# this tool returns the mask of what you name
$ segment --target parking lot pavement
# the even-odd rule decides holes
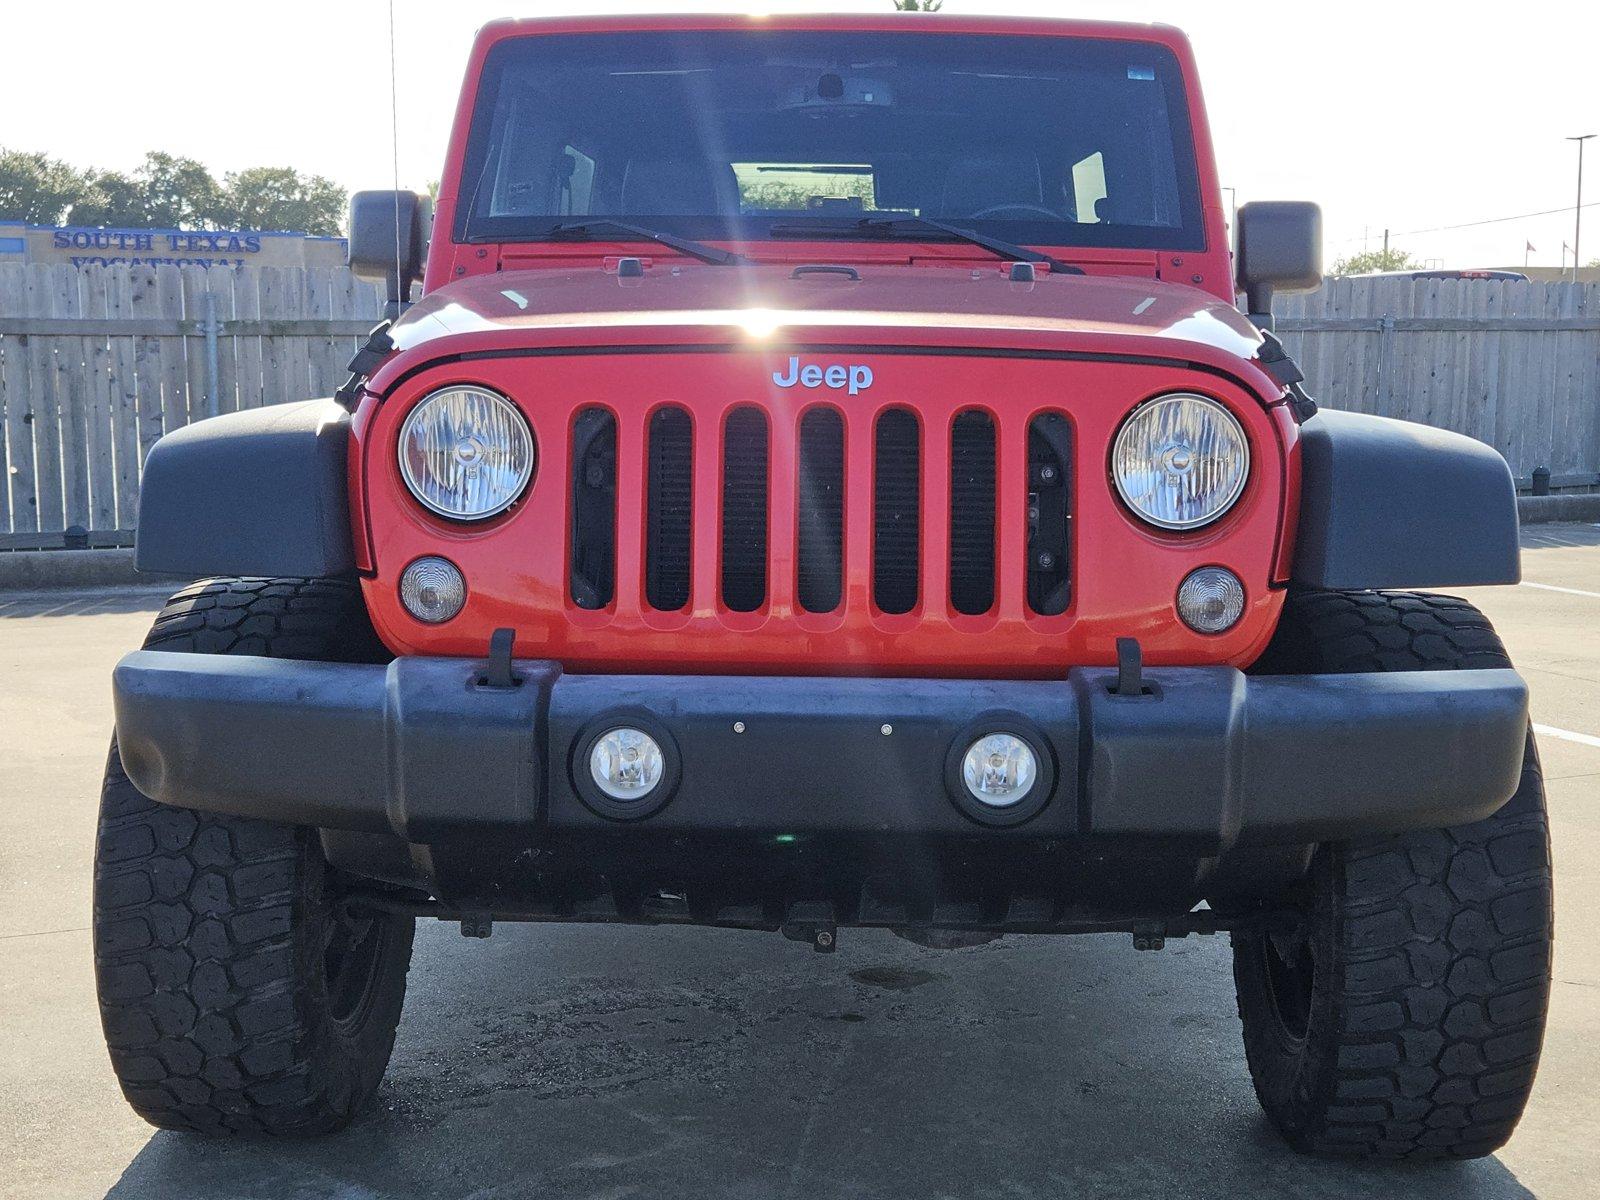
[[[1600,527],[1542,527],[1526,536],[1526,586],[1476,591],[1532,684],[1553,820],[1559,913],[1555,998],[1544,1066],[1529,1115],[1507,1149],[1485,1162],[1398,1169],[1319,1163],[1286,1152],[1260,1118],[1244,1069],[1224,940],[1188,939],[1159,954],[1134,954],[1124,938],[1020,939],[941,955],[878,933],[843,932],[839,953],[824,957],[772,935],[689,930],[503,927],[485,944],[431,922],[420,927],[411,990],[388,1080],[376,1112],[340,1136],[299,1144],[221,1143],[150,1131],[123,1106],[105,1060],[93,1000],[87,911],[96,791],[109,727],[108,670],[139,639],[161,599],[159,594],[0,597],[0,1195],[27,1197],[598,1197],[1008,1198],[1081,1196],[1425,1198],[1592,1197],[1600,1164],[1595,1047],[1600,1044],[1600,936],[1585,910],[1600,897]]]

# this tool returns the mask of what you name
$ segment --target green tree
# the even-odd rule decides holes
[[[943,0],[893,0],[894,6],[898,11],[927,12],[938,12],[942,7]]]
[[[747,208],[763,210],[803,210],[811,208],[814,202],[824,197],[833,200],[859,199],[864,210],[874,208],[874,182],[870,176],[842,176],[826,175],[810,183],[771,179],[750,183],[741,182],[740,193],[741,204]]]
[[[286,230],[335,237],[340,233],[348,198],[343,188],[324,177],[302,175],[289,167],[258,167],[225,175],[215,219],[220,227],[261,230]]]
[[[1338,259],[1328,273],[1335,276],[1366,274],[1376,272],[1402,271],[1418,269],[1423,265],[1408,252],[1397,248],[1389,248],[1363,251]]]
[[[161,152],[149,152],[134,171],[81,170],[42,154],[0,149],[0,220],[18,220],[36,224],[204,229],[213,228],[284,230],[330,236],[340,234],[347,198],[343,188],[324,177],[301,174],[288,166],[255,168],[227,175],[222,185],[199,161]]]
[[[146,218],[153,226],[182,227],[215,222],[221,199],[221,189],[209,170],[198,161],[157,152],[148,153],[139,173],[144,192]]]
[[[82,198],[88,185],[84,174],[67,164],[42,154],[0,149],[0,219],[47,225],[59,224],[65,217],[68,209]]]
[[[69,219],[72,224],[90,226],[146,226],[144,189],[141,182],[133,175],[111,171],[97,171],[89,174],[82,195],[72,204]]]
[[[74,224],[105,226],[137,226],[159,228],[202,228],[215,223],[221,192],[209,170],[200,162],[160,152],[150,152],[132,175],[110,171],[92,172],[83,198],[72,206],[71,219]]]

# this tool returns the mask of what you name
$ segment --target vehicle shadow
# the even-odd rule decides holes
[[[420,927],[410,995],[389,1076],[374,1112],[340,1136],[299,1143],[221,1142],[165,1133],[153,1135],[108,1194],[119,1199],[244,1196],[803,1198],[1257,1197],[1500,1200],[1532,1195],[1497,1159],[1455,1164],[1372,1166],[1308,1160],[1286,1150],[1260,1116],[1244,1069],[1224,941],[1171,942],[1165,954],[1134,954],[1122,938],[1012,939],[941,955],[876,932],[843,931],[839,953],[824,957],[770,935],[674,929],[499,927],[490,944],[467,942],[446,925]]]
[[[126,614],[159,611],[169,596],[184,584],[177,582],[98,589],[63,589],[47,591],[0,593],[0,619],[15,618]]]

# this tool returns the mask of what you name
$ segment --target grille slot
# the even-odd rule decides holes
[[[1057,412],[1038,415],[1030,422],[1028,441],[1028,529],[1027,596],[1030,609],[1041,615],[1059,615],[1067,610],[1071,594],[1070,559],[1070,534],[1071,432],[1066,418]]]
[[[840,414],[830,407],[808,410],[800,424],[798,448],[797,479],[798,496],[797,601],[804,611],[827,614],[837,609],[842,600],[844,468],[844,426]]]
[[[681,610],[689,604],[692,522],[693,454],[693,425],[689,413],[679,406],[659,408],[651,417],[649,428],[646,531],[646,601],[653,609],[672,612]]]
[[[575,418],[572,434],[571,511],[569,582],[571,600],[582,609],[603,609],[615,599],[617,488],[617,439],[616,418],[609,410],[585,407]]]
[[[910,410],[896,408],[884,411],[876,421],[874,457],[874,542],[873,575],[874,602],[880,611],[892,614],[908,613],[915,606],[918,596],[918,575],[920,564],[920,432],[917,418]]]
[[[751,612],[761,607],[766,597],[768,506],[768,428],[765,414],[753,407],[740,407],[729,414],[724,428],[721,548],[721,581],[723,605],[735,612]]]
[[[969,410],[956,416],[951,429],[951,480],[949,526],[950,569],[949,588],[951,606],[961,614],[976,615],[988,612],[995,600],[996,517],[996,432],[991,415]]]

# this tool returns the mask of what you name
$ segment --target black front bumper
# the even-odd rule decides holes
[[[1512,670],[1255,678],[1221,667],[1147,669],[1145,696],[1114,695],[1115,672],[1079,668],[1052,682],[883,679],[564,675],[555,662],[519,661],[514,688],[486,687],[482,663],[463,659],[401,658],[384,667],[141,651],[126,656],[113,677],[117,723],[124,768],[141,791],[166,804],[358,833],[393,835],[414,846],[478,841],[538,848],[572,835],[658,834],[680,849],[698,839],[957,838],[994,846],[1102,838],[1159,843],[1211,858],[1234,847],[1296,845],[1481,819],[1503,804],[1517,787],[1527,722],[1526,688]],[[988,727],[1022,731],[1044,750],[1050,791],[1042,808],[1022,824],[989,827],[962,811],[948,766],[951,751]],[[598,729],[642,721],[662,731],[677,775],[672,796],[641,821],[621,822],[585,801],[582,743]]]

